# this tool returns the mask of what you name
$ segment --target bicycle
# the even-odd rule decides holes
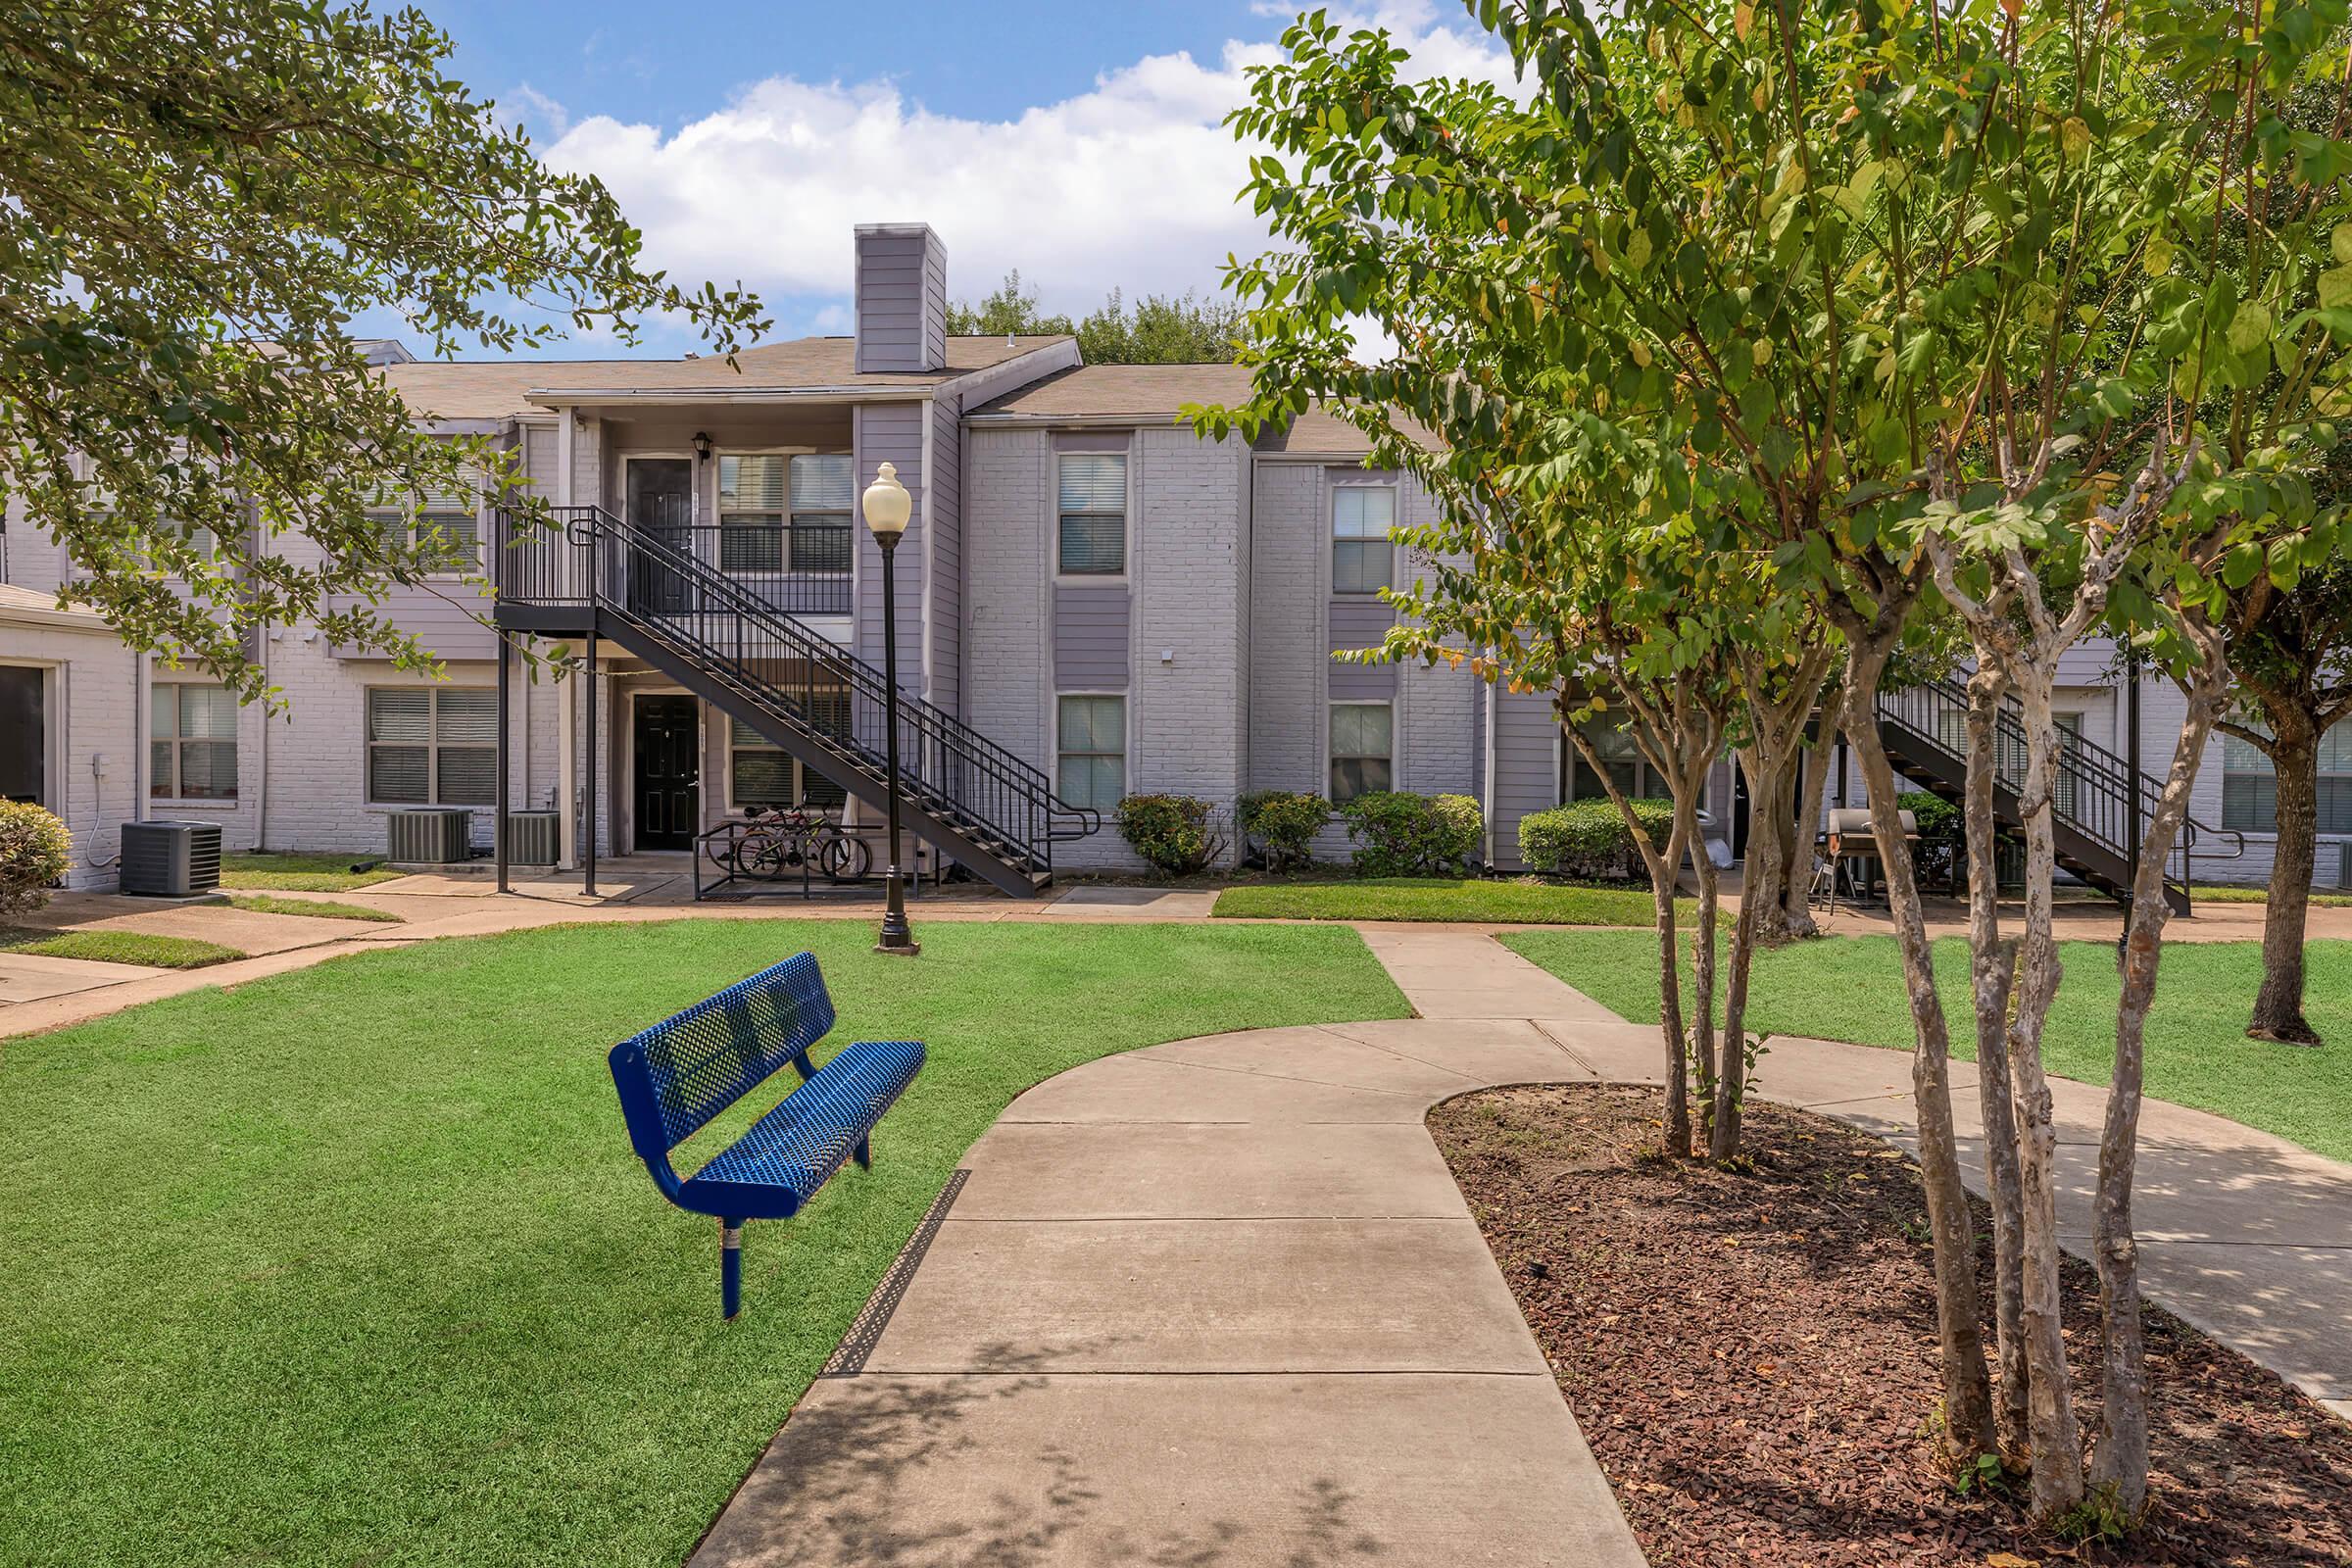
[[[734,875],[768,880],[781,880],[791,875],[814,873],[838,884],[862,880],[871,869],[871,847],[821,813],[803,808],[753,806],[745,808],[746,830],[735,836],[713,857]]]

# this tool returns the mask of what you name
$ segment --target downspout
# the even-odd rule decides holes
[[[1497,862],[1496,775],[1496,728],[1498,710],[1496,688],[1491,680],[1485,683],[1485,733],[1483,739],[1484,802],[1481,812],[1485,827],[1485,861],[1490,872],[1495,868]]]
[[[269,761],[270,718],[266,707],[260,727],[257,764],[255,851],[262,852],[268,849]],[[273,633],[270,623],[266,619],[259,624],[259,661],[263,686],[267,690],[269,685],[270,645]]]
[[[577,840],[575,756],[576,731],[574,683],[567,669],[558,677],[556,687],[558,702],[558,798],[560,869],[570,870],[577,865]],[[567,508],[574,506],[577,412],[567,407],[559,411],[558,439],[557,507]]]

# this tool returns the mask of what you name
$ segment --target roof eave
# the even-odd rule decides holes
[[[687,403],[746,404],[785,404],[808,402],[840,402],[857,403],[921,401],[931,398],[939,388],[933,382],[907,385],[737,388],[729,389],[700,387],[662,388],[537,388],[524,393],[529,404],[551,410],[584,406],[668,405]]]

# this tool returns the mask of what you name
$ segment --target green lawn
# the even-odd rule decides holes
[[[198,992],[49,1035],[0,1042],[0,1564],[627,1565],[675,1568],[729,1496],[972,1141],[1019,1089],[1080,1061],[1152,1042],[1243,1027],[1404,1016],[1406,1003],[1351,931],[1309,927],[927,925],[919,959],[875,956],[865,922],[687,921],[549,929],[356,956],[226,991]],[[875,1135],[875,1170],[846,1169],[799,1221],[750,1227],[743,1318],[718,1320],[715,1222],[667,1207],[630,1152],[603,1055],[616,1039],[805,946],[820,955],[842,1017],[832,1041],[913,1035],[930,1043],[930,1063]],[[706,1131],[715,1147],[765,1102]]]
[[[171,968],[199,968],[249,956],[240,950],[195,939],[117,930],[52,930],[36,928],[0,928],[0,950],[38,956]]]
[[[1381,920],[1647,926],[1653,918],[1652,895],[1646,888],[1560,886],[1537,882],[1476,879],[1366,878],[1332,881],[1275,882],[1230,887],[1220,893],[1212,909],[1216,916],[1330,920]],[[1686,912],[1695,907],[1685,900]]]
[[[2352,942],[2321,941],[2308,946],[2308,1016],[2329,1044],[2313,1051],[2250,1041],[2243,1034],[2261,969],[2257,943],[2167,945],[2147,1033],[2146,1092],[2154,1097],[2200,1107],[2282,1136],[2337,1159],[2352,1159]],[[1812,1036],[1909,1050],[1914,1039],[1893,938],[1865,936],[1827,938],[1758,954],[1751,983],[1750,1026],[1761,1033]],[[1528,932],[1506,936],[1506,944],[1627,1018],[1654,1023],[1659,1015],[1654,939],[1646,933]],[[2065,976],[2044,1039],[2050,1069],[2067,1077],[2103,1085],[2110,1072],[2118,987],[2113,946],[2101,943],[2063,943]],[[1974,1055],[1966,943],[1949,938],[1936,945],[1936,977],[1958,1055]]]
[[[351,891],[398,878],[406,873],[382,867],[365,871],[353,871],[350,866],[370,857],[352,855],[244,852],[223,855],[221,884],[224,889],[312,893]]]
[[[231,896],[227,902],[235,908],[255,912],[390,923],[398,923],[401,917],[387,911],[337,902],[276,896],[270,894],[240,894]]]
[[[2244,904],[2268,904],[2270,895],[2269,887],[2261,885],[2222,884],[2218,885],[2193,884],[2191,897],[2198,902]],[[2317,907],[2352,906],[2352,894],[2315,892],[2309,895],[2310,906]]]

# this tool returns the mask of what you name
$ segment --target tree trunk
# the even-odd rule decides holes
[[[1982,660],[1969,684],[1967,777],[1963,804],[1970,902],[1970,939],[1981,1110],[1984,1126],[1986,1179],[1994,1241],[1994,1303],[1999,1379],[1996,1424],[2002,1453],[2022,1459],[2030,1448],[2029,1408],[2031,1378],[2023,1336],[2022,1254],[2022,1200],[2007,1042],[2009,1003],[2016,970],[2016,944],[2001,940],[1998,915],[1997,844],[1994,799],[1997,770],[1997,717],[2006,684],[1989,660]]]
[[[2263,977],[2247,1033],[2251,1038],[2303,1046],[2320,1046],[2321,1038],[2304,1016],[2305,942],[2310,890],[2316,855],[2318,731],[2309,714],[2266,698],[2262,708],[2273,736],[2270,754],[2276,772],[2276,847],[2263,937]]]
[[[1809,909],[1813,862],[1835,760],[1837,724],[1833,715],[1825,709],[1817,736],[1806,753],[1799,753],[1802,769],[1798,808],[1791,828],[1793,839],[1786,889],[1787,907],[1786,928],[1790,939],[1813,938],[1821,932]]]
[[[2060,1257],[2055,1201],[2055,1138],[2053,1099],[2041,1058],[2041,1034],[2062,979],[2052,906],[2055,864],[2053,808],[2060,735],[2052,712],[2053,661],[2020,661],[2009,672],[2019,700],[2027,744],[2026,775],[2020,794],[2026,839],[2025,932],[2009,1039],[2023,1217],[2021,1261],[2022,1328],[2030,1380],[2028,1421],[2033,1464],[2031,1510],[2045,1524],[2082,1502],[2083,1485],[2081,1430],[2071,1402],[2071,1378],[2063,1337]]]
[[[2145,1021],[2155,991],[2167,906],[2164,898],[2164,868],[2187,811],[2195,777],[2227,686],[2227,653],[2217,634],[2206,642],[2204,667],[2189,683],[2187,711],[2159,801],[2143,836],[2133,892],[2119,1004],[2115,1059],[2101,1141],[2093,1221],[2093,1250],[2100,1283],[2102,1330],[2102,1395],[2099,1441],[2093,1460],[2092,1480],[2129,1522],[2136,1522],[2145,1508],[2148,1461],[2147,1393],[2132,1208],[2137,1124],[2142,1093]]]
[[[1759,941],[1775,945],[1788,941],[1787,888],[1796,869],[1792,853],[1793,774],[1802,753],[1792,749],[1788,756],[1776,756],[1758,743],[1737,749],[1737,763],[1749,792],[1749,828],[1740,900],[1743,915],[1751,906],[1755,908],[1754,927]]]
[[[1662,849],[1650,842],[1627,799],[1583,732],[1572,724],[1564,727],[1574,746],[1603,786],[1625,824],[1650,876],[1653,893],[1653,914],[1660,963],[1660,1025],[1665,1052],[1662,1143],[1669,1153],[1686,1158],[1692,1149],[1688,1078],[1688,1039],[1682,1002],[1675,904],[1680,863],[1686,849],[1685,816],[1679,808],[1674,813],[1668,844]]]
[[[1720,1062],[1710,1133],[1709,1155],[1719,1162],[1735,1156],[1740,1144],[1747,1059],[1744,1014],[1750,972],[1763,905],[1743,894],[1735,924],[1727,982]]]
[[[1747,858],[1740,867],[1740,913],[1754,905],[1754,928],[1765,943],[1788,942],[1788,884],[1797,864],[1789,854],[1789,815],[1795,808],[1789,798],[1789,778],[1802,753],[1777,758],[1757,744],[1739,747],[1740,777],[1747,779]]]
[[[1693,802],[1689,807],[1690,821],[1686,833],[1691,849],[1698,890],[1695,929],[1692,935],[1693,977],[1691,1052],[1698,1115],[1693,1152],[1713,1148],[1718,1072],[1715,1034],[1715,1000],[1718,969],[1719,873],[1708,853]],[[1687,808],[1680,798],[1675,806],[1680,819]]]
[[[1877,727],[1875,700],[1886,651],[1852,646],[1844,684],[1844,727],[1860,762],[1888,893],[1917,1040],[1913,1065],[1914,1096],[1919,1125],[1919,1155],[1934,1246],[1941,1374],[1944,1393],[1944,1451],[1949,1462],[1961,1468],[1997,1446],[1984,1348],[1972,1219],[1960,1171],[1950,1102],[1948,1029],[1934,981],[1932,954],[1913,868],[1900,824],[1893,774]]]

